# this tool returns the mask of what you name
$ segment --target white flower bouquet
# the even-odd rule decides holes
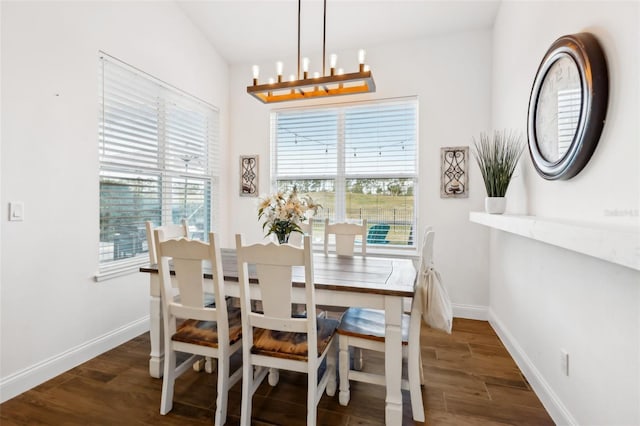
[[[321,205],[315,203],[309,195],[299,195],[295,187],[294,190],[287,194],[281,191],[261,199],[258,211],[258,220],[264,219],[263,226],[263,230],[267,231],[265,236],[275,233],[280,243],[286,243],[292,231],[303,233],[299,225],[307,219],[307,215],[316,214]]]

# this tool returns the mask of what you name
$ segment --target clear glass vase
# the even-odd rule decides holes
[[[288,243],[289,238],[290,234],[289,232],[275,232],[279,244],[284,244]]]

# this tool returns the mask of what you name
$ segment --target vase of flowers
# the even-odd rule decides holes
[[[295,187],[290,193],[285,193],[281,191],[267,196],[260,201],[258,212],[258,220],[264,220],[262,227],[266,232],[265,237],[270,235],[275,234],[280,244],[287,243],[291,232],[302,232],[300,225],[309,216],[314,215],[321,206],[313,201],[309,195],[299,195]]]
[[[517,163],[524,149],[520,134],[506,131],[495,131],[492,138],[486,133],[481,133],[479,142],[474,139],[473,154],[481,171],[487,194],[485,201],[485,212],[492,214],[503,214],[506,207],[505,195]]]

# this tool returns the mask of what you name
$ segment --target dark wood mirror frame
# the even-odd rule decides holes
[[[558,38],[551,46],[543,58],[536,74],[531,93],[528,112],[528,138],[530,155],[536,170],[546,180],[567,180],[578,174],[587,164],[596,148],[604,125],[608,103],[609,85],[608,71],[605,56],[599,42],[593,34],[583,32]],[[536,131],[537,117],[540,111],[539,99],[543,85],[551,68],[559,59],[568,57],[574,61],[579,73],[581,90],[581,101],[579,119],[570,145],[566,152],[554,161],[548,161],[541,152]]]

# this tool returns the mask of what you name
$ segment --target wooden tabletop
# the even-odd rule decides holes
[[[313,257],[315,288],[319,289],[378,294],[392,296],[413,297],[413,287],[416,275],[416,271],[411,260],[398,258],[368,257],[355,256],[351,257],[315,253]],[[238,276],[235,249],[221,249],[224,281],[238,281]],[[300,267],[294,267],[293,278],[294,285],[303,285],[304,277],[304,269]],[[157,273],[157,265],[152,265],[140,268],[140,272]],[[255,271],[249,264],[249,275],[255,281]],[[210,269],[205,271],[205,278],[212,278]]]

